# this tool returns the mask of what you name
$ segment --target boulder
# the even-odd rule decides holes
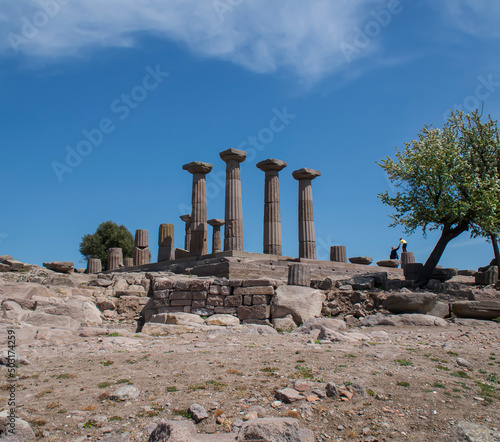
[[[349,261],[354,264],[369,265],[372,263],[372,257],[365,256],[361,256],[359,257],[353,257],[349,258]]]
[[[451,305],[452,313],[457,317],[478,319],[491,320],[500,317],[500,301],[456,301]]]
[[[454,268],[436,268],[433,272],[431,278],[437,280],[441,282],[444,282],[458,275],[458,269]]]
[[[36,303],[35,312],[42,312],[55,315],[67,316],[86,326],[102,324],[101,314],[98,308],[86,298],[82,297],[77,297],[65,299],[53,298],[49,298],[39,299],[37,296]]]
[[[450,316],[450,307],[449,303],[440,301],[438,301],[432,309],[428,312],[427,311],[427,315],[435,316],[441,318],[445,318]]]
[[[74,272],[74,263],[72,262],[60,261],[55,261],[51,262],[47,262],[43,263],[43,266],[50,270],[52,270],[59,273],[70,273]]]
[[[198,315],[192,314],[190,313],[176,312],[174,313],[168,313],[166,319],[165,324],[187,325],[203,325],[205,321]]]
[[[25,271],[30,270],[32,266],[28,264],[26,264],[17,260],[11,259],[5,259],[2,264],[8,265],[12,271]]]
[[[292,418],[259,418],[250,420],[242,425],[238,433],[236,440],[237,442],[250,441],[283,442],[281,441],[294,442],[314,442],[314,436],[312,431],[299,429],[299,420]]]
[[[70,342],[74,340],[75,335],[72,331],[68,329],[64,329],[44,327],[39,327],[37,331],[36,338],[38,340],[48,341],[59,344],[65,344]]]
[[[11,260],[14,258],[10,255],[0,255],[0,263],[2,263],[7,260]]]
[[[318,336],[317,339],[321,341],[340,342],[350,343],[351,342],[358,342],[359,338],[358,340],[355,336],[350,336],[347,334],[343,334],[333,330],[323,327],[322,327]]]
[[[476,423],[461,420],[456,423],[456,441],[479,442],[494,442],[500,440],[500,432],[496,429],[492,430],[486,426],[476,424]]]
[[[2,318],[8,319],[15,322],[21,322],[22,317],[28,312],[22,308],[17,302],[13,301],[4,301],[1,306]]]
[[[189,412],[191,413],[193,420],[197,423],[199,423],[209,417],[207,410],[201,405],[197,403],[193,404],[189,407]]]
[[[288,315],[283,318],[277,318],[273,319],[272,323],[274,328],[279,331],[283,331],[290,332],[298,327],[297,326],[297,325],[294,321],[292,315]]]
[[[316,318],[312,318],[299,327],[295,332],[300,333],[308,333],[314,330],[320,330],[323,328],[327,328],[333,330],[347,329],[347,325],[345,321],[338,319],[331,318],[325,317],[320,317]]]
[[[437,295],[432,293],[398,292],[400,293],[394,293],[389,295],[384,302],[383,307],[393,313],[419,313],[424,314],[433,309],[437,301]]]
[[[240,321],[237,317],[227,314],[216,314],[210,316],[204,321],[206,325],[221,326],[235,326],[240,325]]]
[[[400,265],[401,261],[396,259],[390,259],[386,260],[376,261],[377,266],[384,267],[392,268],[396,268]]]
[[[28,313],[23,316],[22,321],[29,324],[37,326],[44,326],[50,328],[76,329],[80,326],[80,322],[68,316],[50,314],[42,312],[37,311],[33,311]]]
[[[0,263],[0,272],[10,272],[12,270],[10,266],[6,265],[7,264]]]
[[[0,285],[0,299],[7,300],[11,300],[17,302],[23,309],[35,309],[35,302],[32,300],[33,296],[48,297],[53,296],[53,292],[49,291],[45,286],[39,284],[29,283],[19,283],[15,284],[10,284]]]
[[[458,275],[465,276],[475,276],[476,271],[474,270],[468,269],[464,269],[462,270],[458,270]]]
[[[175,334],[191,333],[195,331],[195,327],[191,326],[182,326],[169,324],[149,323],[145,323],[141,331],[141,332],[153,336],[163,336]]]
[[[35,433],[27,422],[21,419],[15,417],[11,417],[8,412],[0,412],[0,439],[6,441],[17,442],[34,441],[36,437]],[[9,430],[12,430],[16,433],[11,434]]]
[[[385,315],[381,313],[376,313],[378,314],[366,316],[360,320],[360,326],[376,326],[380,325],[393,326],[446,326],[447,322],[443,319],[433,316],[421,314],[411,314],[389,315]]]
[[[276,293],[272,301],[271,308],[271,318],[282,318],[291,314],[294,320],[298,324],[303,324],[312,318],[321,316],[322,307],[326,296],[321,291],[306,287],[296,286],[280,286],[276,289]]]
[[[132,385],[126,385],[117,389],[113,392],[110,395],[110,399],[113,400],[118,401],[122,401],[137,398],[140,394],[140,390]]]

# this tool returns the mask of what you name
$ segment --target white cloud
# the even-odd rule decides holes
[[[0,21],[5,38],[0,42],[0,52],[16,50],[22,55],[52,58],[78,54],[83,51],[97,47],[125,47],[135,45],[137,32],[145,32],[185,43],[194,53],[230,61],[257,72],[268,73],[282,67],[292,68],[300,78],[313,81],[343,65],[346,61],[340,45],[356,26],[362,26],[365,21],[370,19],[369,12],[372,8],[378,9],[384,7],[387,2],[379,0],[289,0],[285,2],[270,0],[70,0],[49,0],[39,0],[38,4],[31,0],[7,0]],[[43,13],[42,3],[52,6],[52,16],[45,25],[42,19]],[[369,54],[377,48],[375,43],[363,49],[363,55]],[[38,17],[40,25],[30,26],[26,22],[36,23]],[[15,34],[22,39],[16,39]]]

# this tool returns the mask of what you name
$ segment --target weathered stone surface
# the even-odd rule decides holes
[[[166,442],[168,441],[173,442],[177,441],[182,442],[195,442],[198,436],[195,425],[190,421],[169,421],[161,420],[153,431],[149,437],[148,442]]]
[[[423,269],[423,264],[421,263],[408,263],[403,266],[404,271],[404,275],[406,280],[417,280],[420,274],[420,273]]]
[[[401,292],[389,295],[384,302],[384,308],[393,313],[420,313],[424,314],[433,309],[437,301],[437,295],[432,293],[413,293]]]
[[[292,315],[288,315],[283,318],[277,318],[273,319],[272,323],[274,328],[279,331],[285,331],[290,332],[298,327],[297,326],[297,325],[294,321]]]
[[[428,315],[435,316],[441,318],[445,318],[450,316],[450,304],[446,302],[438,301],[431,310],[427,312]]]
[[[72,262],[60,261],[54,261],[52,262],[45,262],[44,261],[43,266],[51,270],[62,273],[72,273],[74,270],[74,263]]]
[[[147,334],[153,336],[164,336],[173,334],[177,334],[190,333],[195,331],[195,327],[191,326],[184,326],[169,324],[150,323],[146,323],[142,329],[142,333]]]
[[[231,295],[224,298],[224,306],[227,307],[237,307],[241,305],[242,305],[242,300],[243,300],[241,295]]]
[[[276,399],[281,401],[285,403],[290,403],[304,399],[304,396],[300,394],[297,390],[290,388],[287,388],[283,389],[277,390],[275,395]]]
[[[310,270],[310,266],[303,264],[299,263],[297,264],[290,264],[288,268],[288,285],[310,287],[311,281]]]
[[[482,319],[489,320],[500,317],[500,301],[458,301],[451,304],[452,313],[456,316],[464,318]]]
[[[114,392],[110,393],[110,399],[113,400],[122,401],[137,398],[140,394],[140,390],[132,385],[125,385],[115,390]]]
[[[0,364],[5,365],[10,365],[16,363],[22,365],[31,365],[31,363],[27,358],[12,350],[5,350],[0,353]]]
[[[0,263],[0,272],[10,272],[12,270],[11,267],[6,264]]]
[[[11,259],[4,259],[3,264],[7,265],[10,267],[11,271],[25,271],[30,269],[31,265],[23,263],[23,262],[17,260]]]
[[[222,225],[226,222],[222,219],[213,218],[215,219],[207,220],[207,224],[213,227],[212,242],[212,254],[220,253],[222,251],[222,247],[220,229]]]
[[[369,265],[371,264],[373,260],[372,257],[365,256],[362,256],[358,257],[353,257],[349,258],[349,261],[354,264]]]
[[[201,422],[203,420],[208,418],[209,416],[207,411],[202,405],[195,403],[196,404],[192,404],[189,408],[189,411],[192,415],[193,420],[197,423]]]
[[[91,274],[96,274],[101,272],[102,270],[102,264],[100,259],[93,258],[89,258],[87,262],[87,266],[86,273]]]
[[[238,433],[237,442],[244,441],[288,442],[311,442],[315,440],[311,432],[307,431],[301,432],[298,420],[291,418],[265,418],[261,419],[253,419],[243,424]]]
[[[274,295],[274,288],[271,286],[251,286],[249,287],[236,287],[234,290],[234,295]]]
[[[490,266],[486,271],[482,272],[476,272],[474,276],[475,276],[475,283],[481,285],[490,285],[495,284],[498,280],[498,268],[495,266]]]
[[[75,334],[69,329],[52,328],[46,327],[38,327],[36,337],[37,340],[49,341],[53,343],[61,344],[65,344],[70,342],[74,340]]]
[[[456,430],[457,442],[496,442],[500,440],[500,431],[495,431],[490,429],[485,426],[479,425],[478,424],[462,420],[456,423]]]
[[[340,262],[347,263],[347,259],[346,248],[345,246],[331,246],[330,249],[330,261],[335,262]]]
[[[108,260],[107,269],[110,270],[115,270],[123,266],[123,253],[121,248],[110,248],[108,252]]]
[[[179,312],[177,313],[168,313],[166,317],[165,322],[167,324],[186,325],[191,326],[196,325],[200,325],[204,324],[204,320],[199,316],[194,314],[188,313]]]
[[[432,275],[432,279],[435,279],[442,282],[446,281],[458,275],[458,269],[454,268],[437,268],[433,271]]]
[[[86,298],[79,296],[67,299],[49,298],[36,299],[37,304],[35,312],[40,312],[47,313],[51,315],[57,315],[66,316],[72,318],[79,323],[87,326],[92,325],[100,325],[102,322],[100,311],[95,305]]]
[[[286,317],[290,313],[297,324],[303,324],[312,318],[321,316],[322,305],[326,297],[322,292],[311,288],[296,286],[279,286],[276,290],[276,294],[272,300],[271,309],[271,314],[272,318]]]
[[[308,333],[313,330],[320,330],[324,327],[329,329],[336,330],[346,329],[347,325],[345,321],[339,319],[324,317],[317,317],[309,320],[300,326],[296,331],[298,333]]]
[[[223,314],[216,314],[209,317],[204,321],[206,325],[223,326],[235,326],[240,325],[240,320],[236,317],[231,315]]]
[[[386,260],[376,261],[377,266],[383,267],[396,268],[400,265],[401,261],[396,259],[390,259]]]
[[[27,421],[17,418],[14,417],[14,419],[11,426],[11,420],[8,412],[0,412],[0,440],[8,442],[24,442],[33,441],[37,438]],[[12,429],[16,434],[10,434],[8,429]]]
[[[437,317],[423,314],[410,314],[388,315],[377,313],[378,314],[366,316],[360,320],[360,325],[365,326],[375,326],[379,325],[396,326],[447,326],[448,324],[445,320]]]
[[[401,255],[401,268],[403,269],[405,268],[407,264],[411,264],[415,263],[415,259],[414,254],[413,252],[402,252]]]
[[[356,342],[360,341],[356,337],[345,334],[340,333],[334,330],[322,327],[318,336],[317,339],[321,341],[342,342]]]
[[[268,305],[254,305],[250,306],[239,306],[237,309],[238,317],[240,320],[251,319],[269,319],[271,312],[271,307]]]
[[[22,321],[32,325],[39,326],[44,326],[48,327],[61,328],[76,329],[80,324],[80,322],[68,316],[49,314],[42,312],[35,311],[27,313],[23,316]]]

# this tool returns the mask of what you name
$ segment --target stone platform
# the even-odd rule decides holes
[[[346,263],[280,256],[239,251],[229,251],[200,256],[192,256],[174,260],[131,267],[125,267],[113,270],[113,272],[160,272],[167,271],[179,274],[186,274],[200,276],[213,276],[231,279],[251,279],[266,278],[287,281],[288,275],[288,267],[292,264],[303,263],[309,266],[312,279],[323,279],[330,276],[336,279],[349,278],[356,275],[369,273],[386,272],[390,278],[404,278],[402,269]]]

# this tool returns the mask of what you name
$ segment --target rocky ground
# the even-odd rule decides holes
[[[219,321],[200,321],[196,315],[171,313],[172,324],[149,324],[137,334],[138,297],[145,296],[147,283],[140,276],[111,277],[94,284],[90,275],[59,275],[47,270],[37,269],[23,274],[5,273],[0,282],[3,317],[0,321],[0,351],[7,348],[10,334],[16,335],[16,362],[9,365],[6,352],[1,354],[0,409],[8,412],[14,383],[17,428],[38,439],[60,441],[257,440],[240,435],[249,423],[266,422],[262,418],[289,418],[305,432],[291,436],[270,436],[259,440],[313,441],[334,440],[383,441],[387,440],[500,441],[500,325],[495,321],[454,318],[443,319],[427,315],[389,315],[385,308],[372,306],[375,299],[386,299],[390,292],[362,292],[332,287],[325,291],[324,309],[341,309],[337,316],[312,319],[291,332],[280,332],[268,325],[208,325],[236,323],[222,314]],[[162,421],[190,422],[198,434],[185,439],[150,436]],[[474,290],[461,282],[438,294],[441,302],[464,298],[462,293]],[[493,300],[497,291],[491,287],[481,292]],[[7,417],[0,415],[0,430]],[[404,290],[403,296],[413,296],[412,292]],[[46,321],[60,321],[57,326]]]

